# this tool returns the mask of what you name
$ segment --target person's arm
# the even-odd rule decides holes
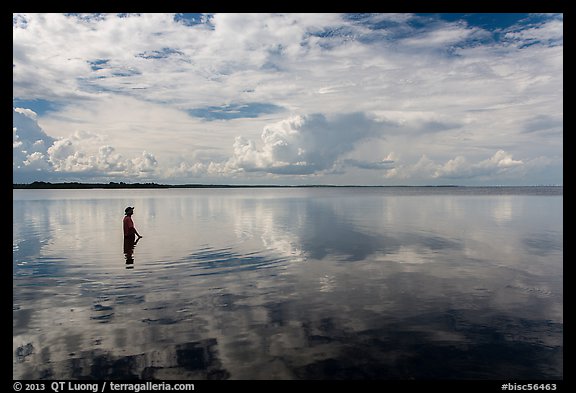
[[[139,234],[134,225],[132,221],[132,229],[133,233],[137,235],[139,237],[137,238],[141,238],[143,237]]]

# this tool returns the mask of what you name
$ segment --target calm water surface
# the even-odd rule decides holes
[[[563,225],[562,188],[407,188],[67,190],[13,190],[13,379],[539,379],[563,379]],[[121,223],[125,206],[135,206],[134,223],[143,236],[126,260]]]

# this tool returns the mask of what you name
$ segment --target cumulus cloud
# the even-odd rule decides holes
[[[491,158],[472,164],[468,163],[465,157],[459,156],[446,162],[446,163],[436,169],[433,176],[436,178],[440,177],[445,178],[466,178],[501,174],[515,167],[523,165],[522,160],[514,160],[511,154],[499,149]]]
[[[411,179],[420,180],[429,179],[452,180],[488,178],[503,179],[508,175],[516,173],[520,170],[524,169],[525,163],[521,160],[513,159],[511,154],[503,150],[498,150],[489,158],[476,162],[471,162],[463,156],[458,156],[443,163],[438,163],[423,154],[415,164],[410,164],[398,163],[396,167],[387,172],[385,176],[389,178],[402,179],[407,180]]]
[[[37,114],[32,110],[21,108],[13,108],[13,170],[18,171],[35,171],[49,168],[48,159],[48,149],[55,141],[55,139],[46,134],[37,124]]]
[[[41,176],[51,179],[56,179],[68,175],[95,179],[110,178],[115,176],[139,178],[153,172],[158,164],[154,155],[144,151],[140,156],[127,159],[116,153],[114,147],[107,145],[100,146],[96,151],[92,151],[92,142],[100,138],[96,135],[84,132],[77,132],[69,137],[56,139],[47,135],[37,122],[37,114],[29,109],[13,108],[13,174],[15,182],[24,182],[37,180]]]
[[[253,141],[244,137],[237,137],[234,144],[234,154],[227,165],[249,172],[258,171],[276,174],[290,174],[299,175],[330,171],[341,157],[355,148],[356,144],[370,138],[377,138],[382,136],[380,124],[361,113],[352,113],[333,116],[329,118],[321,114],[314,114],[303,116],[294,116],[276,123],[266,126],[261,135],[261,147]]]

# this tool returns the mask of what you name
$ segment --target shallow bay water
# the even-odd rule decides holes
[[[534,379],[563,379],[563,196],[561,187],[431,187],[339,188],[278,188],[13,190],[13,379]],[[127,259],[122,234],[122,217],[126,206],[135,206],[135,227],[143,236]]]

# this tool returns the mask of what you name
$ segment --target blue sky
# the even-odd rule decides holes
[[[48,181],[195,183],[228,184],[489,185],[563,184],[563,14],[312,14],[176,14],[146,13],[142,14],[13,14],[13,177],[15,182]]]

